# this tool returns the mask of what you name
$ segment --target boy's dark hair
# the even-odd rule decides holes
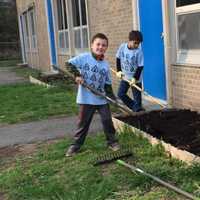
[[[108,45],[108,39],[106,35],[102,33],[98,33],[96,34],[92,37],[92,43],[93,43],[95,39],[100,38],[101,39],[105,39],[107,42]]]
[[[134,40],[138,41],[143,42],[143,37],[141,32],[136,30],[137,31],[133,30],[130,32],[129,33],[129,41],[133,41]]]

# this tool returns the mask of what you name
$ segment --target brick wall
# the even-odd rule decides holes
[[[115,67],[115,55],[117,50],[119,46],[122,42],[126,42],[128,39],[128,34],[133,27],[132,4],[132,0],[103,0],[105,1],[99,0],[88,0],[88,16],[89,20],[88,25],[89,23],[90,40],[93,35],[99,32],[106,34],[109,39],[109,46],[106,54],[106,58],[110,63],[112,67]],[[61,55],[58,56],[59,65],[63,68],[64,63],[67,59],[67,56]],[[113,74],[113,86],[115,87],[115,91],[118,87],[118,82]],[[56,33],[56,37],[58,41],[58,37]]]
[[[188,108],[192,110],[195,110],[200,111],[200,68],[198,67],[178,66],[173,66],[172,69],[172,80],[173,102],[173,106],[179,108]]]
[[[119,46],[122,42],[126,42],[128,39],[128,34],[133,28],[132,2],[132,0],[103,0],[105,1],[99,0],[88,0],[89,25],[90,37],[92,37],[95,33],[100,32],[106,34],[109,39],[109,47],[106,54],[106,58],[107,58],[111,65],[111,66],[115,68],[115,55],[117,50]],[[113,84],[117,89],[118,82],[115,77],[114,75],[113,77]]]

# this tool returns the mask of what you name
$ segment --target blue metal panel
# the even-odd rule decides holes
[[[162,9],[161,0],[139,0],[140,18],[140,27],[144,37],[144,41],[142,45],[144,53],[144,67],[145,65],[144,72],[144,86],[145,90],[153,96],[157,97],[161,99],[166,100],[166,79],[165,74],[164,51],[164,42],[162,36],[163,29],[162,14]]]
[[[56,51],[55,42],[54,27],[53,21],[52,8],[51,0],[46,0],[47,6],[48,23],[48,29],[50,41],[50,45],[51,57],[51,64],[56,65],[57,63]]]

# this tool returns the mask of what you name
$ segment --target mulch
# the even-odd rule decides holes
[[[141,115],[131,116],[118,116],[117,118],[122,121],[139,129],[144,131],[149,134],[168,143],[169,143],[178,148],[184,150],[188,151],[196,155],[200,156],[200,116],[197,112],[184,109],[183,110],[175,109],[169,109],[167,110],[158,110],[145,113]]]

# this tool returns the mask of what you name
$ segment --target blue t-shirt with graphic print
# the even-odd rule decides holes
[[[129,49],[128,47],[128,43],[122,43],[119,48],[117,52],[116,57],[120,59],[121,63],[121,67],[122,71],[124,74],[126,79],[130,80],[132,79],[136,69],[138,67],[144,66],[144,60],[143,53],[141,47],[140,47],[136,49]],[[141,78],[140,76],[140,80],[141,82]]]
[[[68,62],[75,66],[79,71],[83,78],[85,83],[91,87],[104,94],[105,94],[104,88],[105,84],[111,84],[111,76],[108,62],[104,60],[100,61],[96,60],[92,55],[91,53],[84,53],[70,59],[69,60]],[[88,89],[84,88],[81,84],[78,88],[77,98],[76,100],[77,104],[85,104],[98,105],[102,105],[107,103],[107,100],[104,98],[94,94]]]

